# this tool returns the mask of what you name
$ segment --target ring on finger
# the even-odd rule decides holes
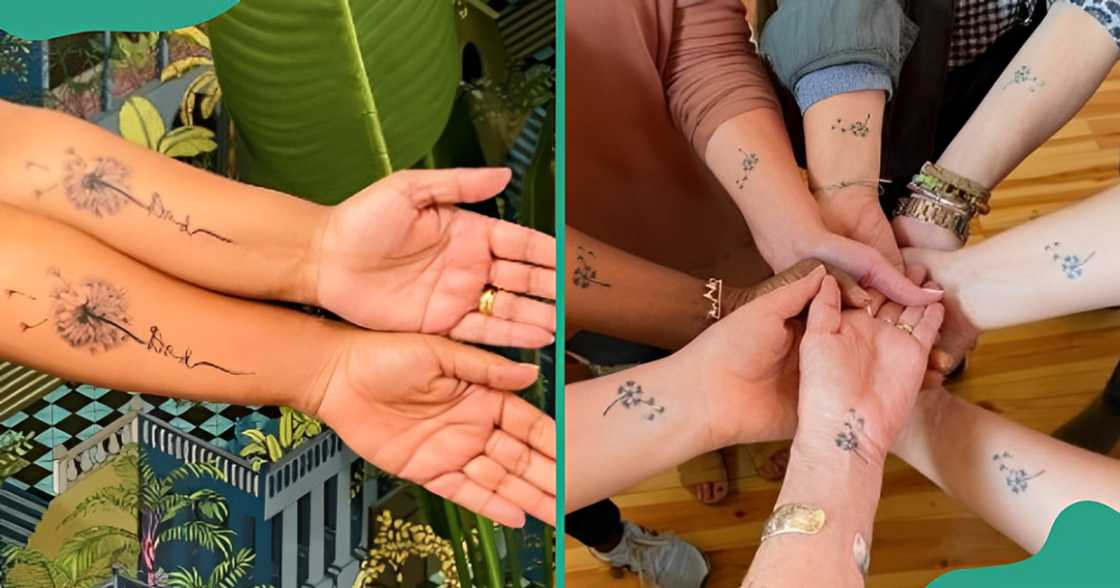
[[[894,324],[895,327],[904,332],[910,335],[913,335],[914,327],[901,321]]]
[[[493,316],[493,312],[498,289],[492,286],[487,286],[483,291],[480,298],[478,309],[480,313],[486,316]]]

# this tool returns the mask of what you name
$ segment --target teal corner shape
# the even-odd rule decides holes
[[[6,0],[0,11],[0,29],[25,40],[38,41],[74,33],[106,30],[126,32],[153,31],[166,31],[197,24],[214,18],[236,5],[239,0],[190,0],[153,2],[149,0],[111,0],[100,2],[89,0]]]
[[[1038,553],[1023,561],[1007,565],[983,568],[957,570],[946,574],[933,581],[928,588],[999,588],[1056,587],[1089,588],[1120,586],[1120,557],[1117,557],[1116,540],[1120,535],[1120,512],[1098,502],[1082,501],[1066,507],[1054,522],[1046,542]]]

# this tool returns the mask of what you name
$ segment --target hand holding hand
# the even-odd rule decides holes
[[[849,452],[870,463],[881,463],[909,417],[927,364],[929,352],[941,324],[943,309],[940,304],[904,308],[894,303],[884,304],[877,318],[870,316],[866,310],[841,311],[839,290],[833,278],[825,278],[810,308],[805,335],[800,346],[800,395],[798,407],[799,423],[795,443],[819,452],[828,447]]]
[[[844,189],[821,191],[818,198],[822,218],[829,229],[838,235],[846,237],[865,244],[876,250],[894,267],[902,271],[904,267],[903,261],[895,235],[880,203],[878,189],[859,186],[851,186]]]
[[[959,255],[953,251],[941,251],[934,249],[907,248],[902,251],[908,266],[922,266],[929,272],[929,285],[935,285],[946,292],[943,302],[945,309],[945,318],[940,337],[930,357],[930,367],[944,374],[950,374],[964,358],[967,353],[975,347],[981,330],[976,327],[961,303],[960,291],[964,278],[955,262]]]
[[[327,423],[356,453],[386,472],[417,483],[437,494],[509,527],[522,527],[526,513],[551,524],[555,524],[555,421],[512,392],[529,386],[537,379],[537,366],[518,364],[482,350],[433,336],[352,332],[345,335],[333,365],[322,377],[321,388],[309,396],[301,409]]]
[[[461,340],[496,345],[535,348],[551,343],[555,329],[555,307],[526,296],[555,299],[555,239],[530,229],[457,208],[455,204],[483,201],[500,192],[510,180],[509,169],[455,169],[449,170],[400,171],[378,182],[331,210],[321,240],[317,296],[319,304],[352,323],[374,330],[443,334]],[[491,317],[478,312],[480,297],[488,284],[499,288]]]

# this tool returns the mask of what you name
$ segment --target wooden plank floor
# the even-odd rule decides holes
[[[966,377],[951,388],[959,395],[975,402],[981,402],[1015,420],[1040,431],[1050,432],[1078,412],[1100,391],[1120,353],[1120,310],[1105,310],[984,334]],[[869,586],[876,588],[923,586],[949,569],[1014,562],[1027,554],[903,463],[893,458],[888,464],[876,526]],[[1029,158],[995,191],[992,214],[982,219],[978,235],[981,239],[1068,205],[1116,183],[1120,153],[1120,68],[1116,69],[1079,115]],[[778,486],[753,476],[734,479],[732,495],[721,506],[700,506],[679,484],[675,471],[664,473],[617,497],[625,518],[657,530],[675,532],[705,551],[714,563],[710,588],[738,587],[754,553],[762,523],[776,499]],[[570,539],[566,551],[569,588],[639,586],[635,576],[617,580],[580,545]]]

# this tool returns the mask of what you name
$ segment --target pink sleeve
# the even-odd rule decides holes
[[[769,76],[754,47],[741,0],[675,0],[671,16],[671,26],[663,26],[661,32],[669,34],[662,70],[662,75],[668,106],[675,124],[690,142],[698,155],[703,158],[710,138],[721,124],[743,113],[761,108],[780,110]]]

